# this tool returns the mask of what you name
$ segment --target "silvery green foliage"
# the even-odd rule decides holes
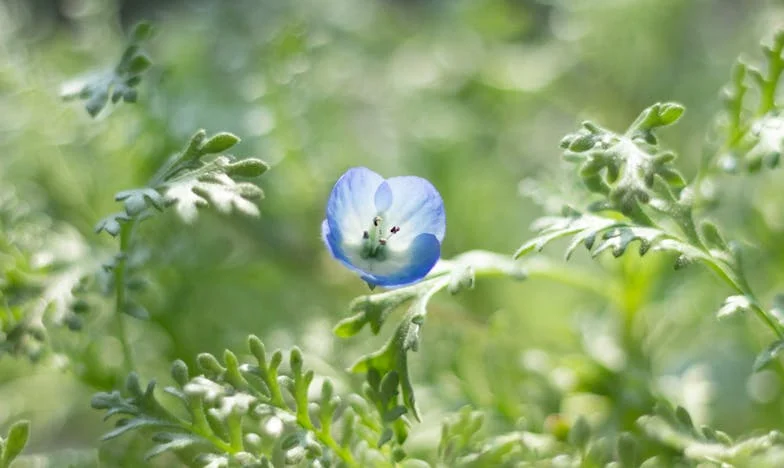
[[[784,141],[784,119],[776,102],[776,97],[781,76],[784,71],[784,31],[779,31],[774,36],[770,44],[765,44],[761,47],[765,61],[764,66],[760,67],[740,61],[733,67],[730,83],[723,89],[721,98],[726,108],[718,120],[718,129],[725,136],[716,150],[718,156],[716,161],[720,168],[731,173],[741,170],[751,172],[757,171],[764,167],[773,168],[778,166]],[[748,95],[756,96],[756,100]]]
[[[121,100],[128,103],[136,102],[138,97],[137,87],[145,73],[153,63],[141,47],[150,37],[153,31],[151,25],[143,22],[136,25],[130,33],[129,42],[116,65],[110,70],[67,85],[63,91],[62,98],[66,100],[78,99],[85,101],[85,107],[90,116],[95,117],[104,109],[110,99],[113,104]]]
[[[377,444],[383,425],[363,399],[356,395],[337,396],[330,380],[323,379],[320,386],[313,385],[315,373],[304,368],[302,352],[295,348],[290,351],[287,360],[281,350],[268,354],[262,342],[255,336],[249,336],[248,350],[253,360],[243,364],[232,351],[224,351],[222,362],[210,354],[199,354],[197,372],[191,372],[181,360],[173,364],[171,373],[176,385],[163,388],[164,396],[158,394],[154,380],[143,389],[136,374],[129,375],[123,392],[116,391],[94,395],[93,408],[106,410],[106,419],[118,416],[115,429],[104,435],[103,440],[109,440],[131,431],[143,429],[152,434],[153,446],[145,457],[149,459],[169,451],[177,453],[182,461],[190,466],[303,466],[393,466],[394,460],[406,456],[398,449],[380,449]]]
[[[564,458],[563,451],[568,447],[551,434],[544,434],[527,431],[515,431],[495,436],[488,436],[484,431],[484,414],[465,406],[455,415],[444,422],[442,426],[441,438],[438,449],[438,467],[462,467],[513,466],[517,463],[532,462],[551,462],[553,457],[560,455]]]
[[[638,419],[637,424],[645,436],[679,453],[684,462],[691,464],[702,463],[711,463],[723,466],[778,466],[784,462],[784,434],[776,430],[760,435],[734,439],[722,431],[703,425],[696,428],[689,414],[684,408],[678,407],[674,410],[664,403],[656,405],[654,414],[644,416]],[[643,466],[649,467],[660,466],[670,466],[659,456],[647,461]]]
[[[154,381],[142,387],[136,372],[129,374],[123,391],[101,392],[93,397],[93,408],[106,411],[106,418],[115,418],[115,427],[104,436],[104,441],[137,431],[148,436],[152,443],[147,459],[171,452],[188,466],[431,466],[427,462],[409,458],[404,448],[413,419],[420,419],[407,359],[418,350],[430,300],[442,289],[455,293],[473,287],[477,276],[502,276],[520,279],[537,274],[537,266],[506,256],[477,250],[441,262],[421,283],[357,298],[349,305],[352,315],[336,325],[334,333],[343,339],[358,335],[366,325],[377,335],[393,311],[406,304],[408,308],[383,347],[360,357],[350,371],[367,375],[361,395],[336,396],[332,382],[313,385],[316,375],[304,368],[302,353],[295,347],[286,358],[279,350],[268,355],[260,340],[252,335],[248,340],[249,363],[242,360],[232,351],[226,351],[220,360],[211,354],[199,355],[195,373],[182,361],[175,361],[170,372],[175,384],[158,391]],[[714,223],[698,218],[695,187],[700,180],[687,182],[676,167],[674,154],[659,145],[658,129],[675,123],[685,111],[678,103],[658,103],[644,110],[625,132],[618,133],[589,122],[562,141],[566,159],[579,166],[579,175],[592,198],[585,204],[569,204],[560,215],[543,217],[534,225],[539,235],[521,246],[517,258],[544,247],[558,238],[571,237],[566,257],[583,244],[594,257],[609,250],[616,258],[626,254],[633,242],[640,255],[659,250],[672,256],[675,269],[695,263],[706,265],[734,291],[719,309],[718,317],[752,312],[769,326],[779,339],[757,358],[756,369],[768,365],[784,347],[784,332],[775,312],[780,303],[769,309],[750,291],[738,247],[726,240]],[[695,428],[690,415],[682,407],[673,410],[665,403],[651,414],[635,415],[634,427],[620,425],[605,427],[581,417],[567,421],[555,409],[543,422],[522,421],[497,427],[487,424],[484,413],[467,408],[447,419],[442,428],[441,441],[431,460],[438,466],[697,466],[698,462],[741,466],[780,466],[783,463],[782,436],[776,431],[735,441],[722,432],[708,427]],[[117,311],[143,318],[147,313],[128,293],[137,279],[132,231],[139,222],[171,206],[185,222],[194,222],[198,207],[212,205],[222,211],[257,215],[258,209],[252,200],[262,195],[257,186],[238,181],[235,177],[255,177],[267,170],[260,160],[239,161],[223,153],[239,140],[227,132],[208,138],[203,131],[197,132],[183,151],[171,157],[147,186],[117,193],[124,209],[98,223],[97,231],[104,231],[120,240],[120,253],[106,267],[116,299]],[[774,93],[782,67],[780,34],[769,52],[770,67],[766,74],[743,70],[755,78],[763,96],[754,124],[747,123],[739,110],[727,132],[731,135],[727,148],[749,150],[738,153],[748,160],[750,170],[760,166],[756,161],[778,162],[777,113]],[[647,362],[613,368],[586,356],[583,363],[598,369],[596,381],[584,385],[583,392],[613,392],[618,386],[628,393],[634,378],[644,381],[642,395],[632,396],[650,414],[654,396]],[[739,71],[734,82],[739,91],[745,82]],[[561,404],[565,392],[553,396]],[[738,143],[748,137],[750,146]]]
[[[657,103],[644,110],[624,133],[617,133],[589,122],[584,123],[581,129],[565,137],[561,143],[566,161],[578,164],[580,178],[593,197],[582,207],[565,206],[561,216],[546,216],[536,221],[532,228],[540,234],[523,244],[516,253],[516,258],[541,249],[556,239],[567,237],[572,238],[565,254],[567,259],[582,244],[594,257],[608,250],[615,258],[624,255],[632,243],[636,243],[639,255],[643,256],[651,250],[667,252],[674,256],[674,268],[678,269],[696,262],[708,267],[736,293],[730,297],[730,308],[725,304],[718,313],[721,317],[737,310],[749,310],[759,317],[778,338],[755,362],[755,369],[762,368],[784,349],[784,327],[753,293],[745,276],[740,250],[732,243],[727,241],[713,222],[695,217],[696,194],[693,186],[688,184],[674,165],[675,154],[661,148],[655,131],[660,128],[675,123],[683,113],[683,107],[675,103]]]
[[[200,207],[213,206],[221,212],[230,213],[235,210],[248,215],[258,215],[258,208],[253,201],[262,198],[263,192],[258,186],[237,179],[258,177],[269,169],[265,162],[254,158],[240,160],[224,152],[239,143],[239,138],[230,133],[222,132],[208,138],[205,130],[200,130],[193,135],[184,149],[171,157],[158,171],[147,186],[118,192],[115,196],[115,201],[122,202],[124,210],[106,217],[96,225],[96,232],[104,231],[113,236],[120,234],[122,225],[134,220],[143,220],[171,205],[183,221],[190,223],[196,219]]]
[[[0,354],[22,355],[36,360],[47,350],[47,327],[64,325],[73,330],[80,329],[82,322],[81,316],[88,308],[88,304],[80,294],[81,279],[91,267],[86,258],[80,258],[89,251],[85,242],[75,231],[56,224],[49,218],[36,212],[34,203],[21,199],[13,189],[0,189]]]
[[[406,304],[410,304],[407,311],[387,342],[381,349],[363,356],[350,368],[352,372],[365,373],[367,377],[365,395],[374,405],[385,424],[385,430],[379,443],[383,444],[393,439],[401,445],[408,435],[408,420],[403,416],[410,413],[418,422],[420,418],[408,367],[409,351],[417,352],[429,302],[436,293],[446,288],[452,295],[465,288],[473,288],[475,276],[506,276],[519,279],[525,278],[525,271],[521,264],[501,255],[483,251],[471,251],[460,255],[449,261],[441,260],[424,280],[413,285],[375,294],[358,297],[352,301],[349,307],[353,314],[336,325],[334,332],[339,337],[347,338],[356,335],[368,324],[372,334],[378,334],[391,312]]]
[[[562,426],[553,433],[542,433],[523,429],[492,436],[484,433],[484,414],[466,407],[443,423],[437,467],[525,466],[533,462],[537,466],[597,466],[618,468],[643,466],[648,467],[695,466],[699,463],[724,463],[728,466],[776,466],[784,461],[784,436],[776,430],[763,435],[735,440],[723,432],[706,425],[695,427],[688,412],[683,407],[671,408],[666,402],[655,405],[654,413],[641,416],[635,423],[639,431],[607,435],[580,417],[570,425],[559,421],[554,424]]]
[[[133,233],[139,223],[171,207],[184,222],[191,223],[195,220],[201,207],[213,206],[218,210],[227,214],[235,211],[255,217],[259,212],[255,202],[263,196],[263,191],[257,186],[242,179],[259,177],[269,168],[260,159],[250,158],[240,160],[225,152],[239,142],[239,138],[230,133],[222,132],[208,138],[205,130],[199,130],[191,138],[183,150],[171,156],[152,178],[147,186],[123,191],[116,194],[115,200],[123,204],[123,210],[103,218],[95,227],[96,232],[104,232],[119,239],[120,249],[112,260],[104,265],[104,269],[111,274],[109,282],[115,293],[117,310],[138,318],[146,318],[149,312],[125,293],[145,280],[136,274],[143,251],[133,249],[132,242]]]

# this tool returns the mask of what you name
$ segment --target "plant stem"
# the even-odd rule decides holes
[[[128,338],[126,322],[127,318],[124,309],[126,302],[125,275],[131,237],[136,224],[136,220],[132,220],[122,224],[119,235],[120,245],[120,250],[117,256],[114,267],[115,297],[115,311],[118,327],[118,338],[121,342],[125,368],[128,372],[135,370],[135,363],[132,348]]]

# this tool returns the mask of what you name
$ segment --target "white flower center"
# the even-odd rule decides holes
[[[400,227],[396,226],[386,229],[383,218],[377,215],[373,219],[369,229],[364,231],[362,237],[362,243],[360,253],[361,258],[366,259],[375,259],[382,262],[387,256],[387,242],[391,237],[400,231]]]

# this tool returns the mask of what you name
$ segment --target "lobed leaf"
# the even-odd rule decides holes
[[[134,27],[129,36],[129,41],[117,64],[107,71],[64,86],[61,96],[64,100],[72,100],[77,99],[85,101],[85,108],[91,117],[95,117],[105,108],[109,101],[116,103],[121,100],[128,103],[136,102],[138,95],[137,87],[141,81],[143,75],[152,65],[152,61],[141,48],[141,44],[149,39],[152,34],[151,24],[142,22]]]
[[[627,215],[632,214],[641,205],[647,204],[655,195],[652,190],[655,178],[659,176],[675,190],[679,190],[685,186],[685,180],[672,164],[675,158],[673,153],[659,149],[654,129],[675,123],[683,112],[683,107],[676,103],[657,103],[644,110],[624,134],[618,134],[589,122],[583,123],[583,128],[563,139],[561,143],[565,160],[580,164],[579,173],[586,187],[591,191],[606,197],[613,207]]]

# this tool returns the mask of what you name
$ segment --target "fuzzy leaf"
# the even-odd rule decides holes
[[[762,369],[773,361],[784,349],[784,340],[777,340],[772,343],[763,351],[757,356],[754,362],[753,366],[753,370],[756,372]]]
[[[653,130],[675,122],[683,112],[683,107],[675,103],[657,103],[643,111],[637,119],[624,134],[615,133],[591,123],[583,123],[583,128],[565,138],[560,145],[565,149],[564,158],[568,161],[580,164],[580,175],[586,187],[593,192],[607,197],[614,207],[625,214],[631,214],[637,209],[639,204],[647,204],[655,194],[651,191],[655,178],[659,176],[676,190],[680,190],[685,184],[684,179],[672,164],[675,158],[674,154],[660,150]]]
[[[675,238],[659,229],[634,225],[622,220],[587,213],[561,217],[544,217],[534,223],[534,228],[540,230],[540,235],[527,242],[515,253],[515,257],[519,257],[534,250],[540,250],[554,240],[568,236],[573,236],[566,253],[566,259],[570,257],[575,249],[582,244],[590,251],[592,256],[596,256],[609,249],[616,258],[625,253],[632,242],[637,242],[639,246],[638,251],[640,255],[644,255],[650,250],[678,252],[684,261],[704,258],[704,253],[698,249]]]
[[[0,466],[9,466],[14,459],[22,452],[28,441],[30,432],[30,422],[26,420],[22,420],[14,423],[9,430],[6,438],[4,441],[4,448],[2,451],[2,463]]]
[[[732,70],[730,83],[724,88],[722,95],[726,109],[717,120],[717,125],[725,136],[724,142],[717,150],[717,162],[719,167],[728,172],[735,172],[741,167],[750,172],[755,172],[765,167],[773,168],[779,166],[784,140],[784,120],[781,116],[776,100],[779,93],[780,79],[784,69],[784,35],[777,33],[772,44],[761,46],[767,64],[762,68],[739,61]],[[747,92],[752,88],[756,88],[754,93]]]
[[[119,212],[107,216],[99,221],[96,225],[94,229],[96,233],[105,232],[113,237],[117,236],[121,229],[121,224],[130,221],[130,218],[127,212]]]
[[[518,258],[532,251],[540,251],[548,244],[560,238],[574,235],[574,239],[567,250],[566,256],[567,260],[579,244],[583,243],[588,249],[592,248],[597,234],[613,227],[621,225],[621,221],[588,214],[577,214],[574,216],[544,217],[537,220],[532,227],[540,235],[522,245],[515,253],[513,257]]]
[[[208,178],[199,178],[187,179],[169,183],[164,195],[166,202],[174,205],[175,209],[182,220],[189,224],[196,220],[198,207],[213,206],[222,213],[228,214],[235,210],[250,216],[259,216],[258,206],[251,201],[259,196],[260,189],[250,190],[247,184],[237,183],[226,174],[218,173],[212,175]]]
[[[264,162],[258,159],[253,158],[249,158],[230,164],[225,167],[226,173],[233,176],[248,178],[253,178],[263,175],[270,167]]]
[[[722,319],[742,313],[749,312],[751,309],[751,301],[745,296],[737,295],[727,297],[717,313],[717,318]]]
[[[176,451],[181,450],[196,444],[202,444],[207,445],[207,442],[202,438],[191,434],[175,433],[163,433],[155,435],[159,441],[163,440],[164,442],[157,445],[146,453],[144,457],[147,461],[168,451]]]
[[[756,466],[752,461],[753,457],[769,453],[774,454],[784,449],[784,436],[776,430],[759,436],[747,438],[734,442],[724,435],[719,435],[720,431],[712,431],[716,440],[702,440],[697,432],[690,426],[675,424],[671,421],[658,415],[647,415],[637,419],[637,424],[648,437],[682,454],[685,458],[698,462],[714,463],[721,462],[734,466]]]
[[[174,428],[176,426],[166,421],[160,419],[148,417],[136,417],[138,418],[124,419],[119,420],[115,429],[105,434],[101,438],[101,440],[106,441],[120,436],[129,431],[145,427]]]
[[[139,189],[134,189],[118,192],[115,196],[115,201],[122,201],[124,205],[126,213],[130,216],[134,216],[138,215],[148,207],[153,207],[158,210],[162,210],[164,201],[162,197],[156,190],[149,188],[141,188]]]
[[[223,152],[240,142],[240,138],[233,134],[226,132],[222,132],[214,135],[204,142],[199,149],[202,154],[214,154]]]
[[[110,99],[114,104],[121,100],[125,102],[136,102],[138,94],[136,88],[141,80],[141,75],[151,67],[152,62],[139,45],[151,36],[152,29],[148,23],[140,23],[131,32],[128,43],[119,60],[110,70],[64,85],[60,96],[65,100],[79,99],[84,101],[86,110],[91,117],[96,117],[106,106]]]

